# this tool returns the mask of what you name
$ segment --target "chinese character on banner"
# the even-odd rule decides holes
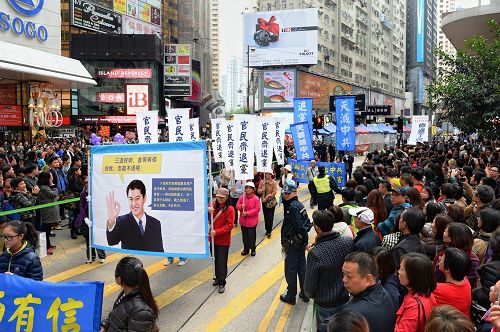
[[[312,98],[294,98],[294,123],[304,122],[305,121],[308,123],[311,136],[312,137],[313,124],[312,123],[312,112],[313,102]]]
[[[211,119],[212,149],[213,149],[214,159],[215,162],[223,162],[223,146],[222,141],[223,137],[222,134],[222,130],[225,124],[225,120],[223,119]]]
[[[167,109],[168,117],[169,142],[183,142],[190,141],[189,118],[189,108],[183,108],[177,109],[171,108]]]
[[[316,166],[325,166],[326,174],[334,178],[337,183],[339,187],[345,187],[346,181],[346,171],[344,163],[336,163],[318,162]],[[288,159],[286,163],[292,165],[292,170],[296,179],[300,183],[309,183],[306,175],[306,170],[310,165],[310,161],[299,161],[292,159]]]
[[[199,118],[191,118],[193,119],[189,119],[190,138],[190,141],[196,141],[200,139],[199,130]]]
[[[226,170],[234,170],[235,145],[235,121],[228,120],[223,122],[222,127],[222,136],[224,143],[222,146],[222,161],[224,162]]]
[[[355,96],[343,96],[341,97],[335,97],[336,121],[337,123],[336,128],[336,146],[337,150],[342,151],[355,151],[355,131],[354,127],[355,123],[354,112],[354,108]]]
[[[255,141],[261,143],[255,145],[256,165],[258,172],[271,172],[272,170],[273,142],[274,138],[274,119],[267,117],[257,117],[255,127]]]
[[[419,142],[428,142],[428,135],[429,119],[427,115],[419,115],[417,116],[413,116],[412,119],[411,131],[410,136],[407,143],[409,145],[415,145]]]
[[[147,112],[138,112],[136,115],[137,128],[139,143],[158,143],[158,111],[149,111]]]
[[[276,156],[277,164],[281,165],[285,162],[284,147],[285,133],[285,129],[288,124],[287,120],[283,118],[275,118],[273,132],[274,130],[274,143],[273,141],[274,148],[274,152]]]
[[[234,167],[236,180],[246,180],[254,178],[253,172],[254,162],[254,147],[255,143],[254,136],[254,129],[256,121],[256,116],[250,115],[235,115],[235,138],[236,136],[235,145],[235,160]]]
[[[293,139],[297,157],[297,161],[308,161],[314,159],[314,151],[312,145],[312,140],[311,135],[309,131],[308,122],[304,121],[290,125],[290,128]]]

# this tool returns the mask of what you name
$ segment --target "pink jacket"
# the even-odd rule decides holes
[[[250,197],[245,194],[238,199],[236,206],[237,210],[241,212],[239,219],[240,225],[246,227],[256,227],[258,223],[259,214],[261,207],[260,199],[253,193]],[[243,216],[242,212],[246,212],[246,216]],[[244,203],[245,205],[245,209],[241,208]]]

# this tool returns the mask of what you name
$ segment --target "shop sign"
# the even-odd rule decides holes
[[[152,78],[152,69],[147,68],[127,69],[113,68],[115,69],[96,69],[96,78],[100,78],[117,79],[119,78],[124,79],[148,79]]]
[[[82,116],[79,118],[79,122],[82,123],[88,123],[111,124],[136,124],[136,116],[134,115],[129,115],[125,116]]]
[[[126,15],[122,15],[122,34],[154,34],[161,35],[161,27],[153,24],[147,23],[135,18]]]
[[[150,17],[151,19],[151,23],[156,25],[161,26],[161,12],[160,8],[158,8],[151,6],[151,12]]]
[[[164,74],[165,78],[164,83],[164,96],[179,96],[188,97],[192,95],[192,88],[191,81],[192,77],[191,58],[191,46],[188,44],[168,44],[164,46]]]
[[[10,127],[13,126],[21,126],[22,124],[22,119],[21,106],[13,105],[0,105],[0,123],[4,126]]]
[[[128,115],[136,114],[138,112],[142,112],[150,110],[150,84],[126,84],[126,90],[125,94],[126,96],[126,110]]]
[[[119,14],[105,8],[96,5],[90,2],[82,0],[73,0],[72,4],[71,21],[72,25],[78,27],[102,33],[110,33],[121,34],[122,28],[122,16]]]
[[[5,104],[16,104],[17,100],[17,88],[16,84],[0,84],[0,103]]]
[[[97,93],[96,96],[96,102],[103,103],[118,103],[122,104],[125,103],[125,94],[123,93]]]
[[[128,13],[127,12],[126,6],[127,2],[126,0],[113,0],[113,7],[114,11],[119,12],[124,14]]]

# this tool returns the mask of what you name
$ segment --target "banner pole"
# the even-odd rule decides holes
[[[207,139],[206,141],[208,146],[208,154],[209,180],[210,206],[213,206],[213,197],[212,193],[213,187],[212,164],[212,160],[211,139]],[[212,265],[212,266],[213,275],[214,281],[216,276],[215,271],[215,259],[214,236],[210,235],[212,239],[211,244],[211,256],[213,264]],[[213,219],[213,213],[211,213],[210,216],[211,220],[210,225],[210,233],[214,230]]]
[[[88,255],[89,259],[86,261],[90,261],[90,265],[91,264],[93,263],[92,256],[92,220],[90,220],[90,201],[87,201],[87,218],[88,219],[83,221],[87,224],[87,220],[89,221],[87,225],[89,233],[88,234],[88,239],[89,243],[88,250]],[[88,183],[88,198],[90,195],[90,184],[91,178],[90,180],[91,158],[91,151],[90,146],[87,152],[87,163],[88,167],[87,171],[88,177],[87,175]],[[96,259],[97,257],[97,252],[96,254]]]

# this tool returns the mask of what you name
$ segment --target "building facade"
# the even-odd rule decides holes
[[[438,46],[446,53],[450,55],[455,55],[456,51],[454,47],[450,41],[441,28],[442,24],[442,19],[447,13],[454,12],[456,8],[455,0],[439,0],[438,7],[437,27],[438,35]],[[437,58],[437,67],[440,68],[445,65]]]
[[[260,0],[258,4],[258,11],[284,10],[302,8],[318,8],[318,63],[307,70],[311,73],[315,73],[353,86],[353,93],[364,93],[367,107],[383,104],[392,104],[391,117],[399,116],[403,105],[405,88],[405,65],[406,51],[405,47],[406,11],[406,0],[385,0],[379,1],[357,0],[286,0],[278,1]]]
[[[219,0],[210,0],[210,37],[212,60],[212,67],[211,71],[212,75],[212,85],[214,91],[219,91],[219,63],[220,59],[219,52]]]

